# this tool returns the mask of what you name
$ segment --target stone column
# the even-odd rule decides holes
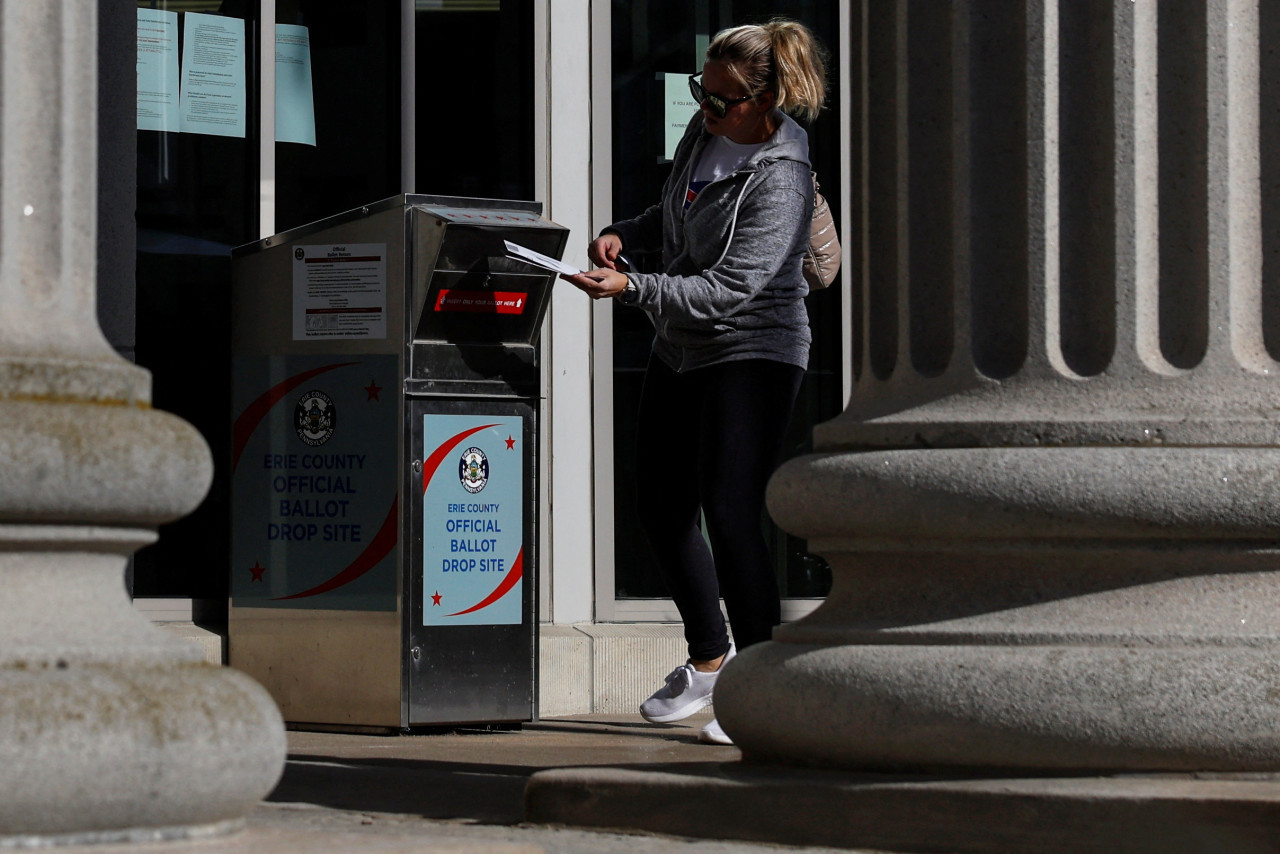
[[[77,0],[0,3],[0,794],[0,843],[137,839],[210,833],[231,828],[276,784],[284,762],[284,734],[279,714],[266,692],[238,672],[205,665],[197,648],[167,638],[136,613],[123,589],[122,574],[128,554],[155,539],[155,526],[191,511],[205,495],[213,473],[208,446],[186,422],[151,409],[149,375],[115,356],[95,321],[96,123],[96,8]]]
[[[851,768],[956,767],[1081,770],[1280,770],[1280,138],[1280,64],[1271,48],[1280,32],[1280,7],[1257,0],[978,0],[903,2],[857,3],[850,61],[860,64],[860,130],[855,145],[855,246],[847,247],[859,329],[856,388],[846,412],[815,430],[815,454],[786,465],[771,482],[769,508],[777,521],[830,561],[835,578],[830,597],[812,616],[777,630],[774,642],[743,652],[717,685],[716,714],[749,758]]]

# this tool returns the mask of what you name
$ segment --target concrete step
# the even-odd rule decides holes
[[[1221,854],[1273,854],[1280,849],[1280,775],[1187,775],[1031,778],[896,776],[799,769],[732,761],[644,768],[558,768],[534,774],[526,790],[526,819],[531,822],[603,829],[623,829],[711,839],[906,852],[951,852],[955,854]]]

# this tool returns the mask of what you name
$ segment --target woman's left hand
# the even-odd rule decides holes
[[[598,299],[617,296],[624,290],[628,282],[628,278],[625,274],[615,271],[601,268],[573,275],[561,274],[560,278],[568,281],[586,293],[594,299]]]

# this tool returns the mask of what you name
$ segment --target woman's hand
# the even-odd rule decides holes
[[[627,276],[612,269],[596,269],[587,272],[571,275],[561,274],[560,278],[568,281],[595,299],[617,296],[624,290],[628,282]]]
[[[618,234],[611,232],[599,237],[588,246],[588,256],[592,263],[605,270],[617,270],[617,260],[622,248],[621,240]]]

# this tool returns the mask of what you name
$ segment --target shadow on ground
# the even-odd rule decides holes
[[[353,760],[319,756],[291,756],[279,785],[267,800],[276,803],[305,803],[332,809],[362,812],[397,813],[433,819],[461,819],[488,824],[512,824],[523,820],[523,793],[528,778],[535,770],[527,767],[411,760]]]
[[[335,810],[374,813],[393,813],[429,819],[469,821],[486,824],[515,824],[524,820],[524,791],[530,775],[548,768],[598,767],[594,766],[549,765],[544,768],[419,760],[341,760],[320,756],[294,756],[290,758],[281,782],[267,800],[277,804],[303,803]],[[611,766],[621,770],[704,776],[709,772],[707,763],[670,764],[655,763]],[[725,776],[734,776],[728,769],[721,769]]]
[[[515,824],[524,820],[524,793],[529,776],[546,769],[605,766],[637,770],[659,770],[669,773],[706,773],[708,765],[739,759],[737,748],[698,745],[698,725],[656,725],[640,721],[546,720],[528,723],[513,731],[462,729],[424,734],[376,736],[291,731],[289,757],[281,782],[266,800],[275,804],[306,804],[329,809],[492,824]]]

